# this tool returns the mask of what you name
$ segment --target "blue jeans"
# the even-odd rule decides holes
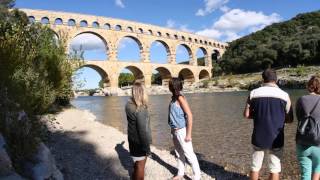
[[[297,156],[300,166],[301,175],[301,179],[304,180],[311,180],[312,178],[312,174],[315,173],[320,173],[320,147],[316,146],[306,146],[297,144],[296,148]]]

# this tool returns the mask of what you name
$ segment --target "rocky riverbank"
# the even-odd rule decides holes
[[[71,108],[64,111],[57,115],[54,125],[51,125],[50,131],[52,132],[49,146],[56,159],[58,167],[64,175],[65,179],[76,179],[80,180],[91,179],[130,179],[130,175],[133,169],[132,164],[133,164],[128,151],[128,145],[127,136],[114,128],[106,126],[95,121],[95,116],[89,112]],[[164,150],[160,150],[152,146],[152,156],[147,160],[145,180],[165,180],[170,178],[177,172],[176,165],[176,161],[174,156],[171,152]],[[219,167],[210,169],[206,168],[206,164],[200,160],[200,167],[206,172],[202,172],[202,179],[215,179],[218,175],[222,179],[246,179],[246,176],[239,177],[239,175],[228,172],[224,173],[224,170]],[[190,179],[192,176],[192,170],[188,164],[185,179]]]
[[[192,85],[184,86],[183,92],[186,93],[201,93],[222,92],[239,91],[243,89],[241,89],[237,87],[224,87],[216,86],[210,85],[212,86],[206,86],[207,82],[208,81],[206,81],[202,82],[196,83]],[[105,89],[99,89],[95,91],[95,92],[91,94],[93,96],[130,96],[131,94],[131,86],[126,87],[114,89],[112,91],[107,88]],[[155,85],[146,89],[149,95],[153,95],[170,94],[170,92],[167,86]],[[90,96],[90,95],[90,94],[83,92],[79,92],[74,95],[76,96]]]

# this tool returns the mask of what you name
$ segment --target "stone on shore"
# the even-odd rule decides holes
[[[42,180],[51,178],[57,180],[62,180],[64,179],[62,173],[57,169],[54,157],[53,156],[48,148],[44,143],[40,143],[37,150],[36,154],[32,157],[32,162],[26,162],[25,169],[25,174],[29,177],[34,180]]]

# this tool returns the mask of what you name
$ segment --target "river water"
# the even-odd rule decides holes
[[[244,119],[242,113],[245,102],[249,92],[221,92],[217,93],[186,94],[187,99],[191,107],[194,116],[193,135],[192,134],[194,149],[200,159],[206,162],[222,167],[227,171],[243,174],[248,174],[250,165],[252,148],[251,146],[252,120]],[[71,102],[76,108],[88,110],[96,115],[98,121],[102,123],[116,128],[125,133],[127,125],[124,107],[129,97],[79,97]],[[150,97],[150,113],[153,145],[161,149],[172,150],[173,146],[170,136],[170,129],[167,124],[168,104],[170,100],[170,95],[156,95]],[[296,118],[294,123],[285,125],[285,142],[282,179],[298,179],[299,172],[295,154],[295,142],[294,140],[296,128]],[[294,105],[298,97],[306,93],[304,90],[287,90]]]

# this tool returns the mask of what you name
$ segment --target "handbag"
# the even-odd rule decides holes
[[[320,98],[318,98],[318,100],[311,111],[305,115],[303,119],[298,122],[297,132],[297,136],[296,136],[298,144],[307,145],[313,145],[317,146],[320,145],[320,122],[319,117],[317,117],[311,116],[318,105],[320,101]]]

